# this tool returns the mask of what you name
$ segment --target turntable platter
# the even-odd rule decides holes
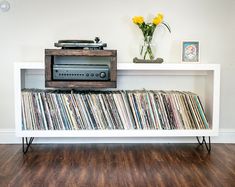
[[[94,41],[92,40],[59,40],[58,43],[94,43]]]

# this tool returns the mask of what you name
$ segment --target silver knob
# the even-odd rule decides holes
[[[101,72],[100,74],[100,78],[105,78],[106,77],[106,73],[105,72]]]

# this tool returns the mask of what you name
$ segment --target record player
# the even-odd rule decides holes
[[[103,50],[108,45],[100,41],[101,40],[97,37],[93,40],[60,40],[53,45],[60,49],[45,49],[45,87],[70,88],[91,88],[89,89],[98,88],[116,88],[117,70],[117,50]]]
[[[56,47],[61,47],[63,49],[82,49],[99,50],[103,50],[104,47],[107,47],[107,44],[102,42],[101,42],[99,37],[95,37],[95,39],[93,40],[60,40],[56,43],[53,45]]]

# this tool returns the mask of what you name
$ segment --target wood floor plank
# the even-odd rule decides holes
[[[235,187],[235,144],[213,144],[211,154],[207,153],[206,149],[201,146],[199,147],[195,144],[85,144],[79,145],[75,144],[69,145],[41,145],[35,144],[26,155],[22,155],[21,145],[0,145],[0,187],[11,186],[27,186],[31,187],[44,186],[53,186],[106,187],[131,187],[176,186],[228,186]]]

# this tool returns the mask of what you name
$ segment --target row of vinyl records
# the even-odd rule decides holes
[[[157,129],[161,130],[178,129],[208,129],[209,127],[203,108],[198,95],[190,92],[176,91],[149,91],[145,90],[117,91],[91,91],[75,92],[38,90],[22,90],[21,104],[22,108],[22,130],[80,130],[131,129]]]

